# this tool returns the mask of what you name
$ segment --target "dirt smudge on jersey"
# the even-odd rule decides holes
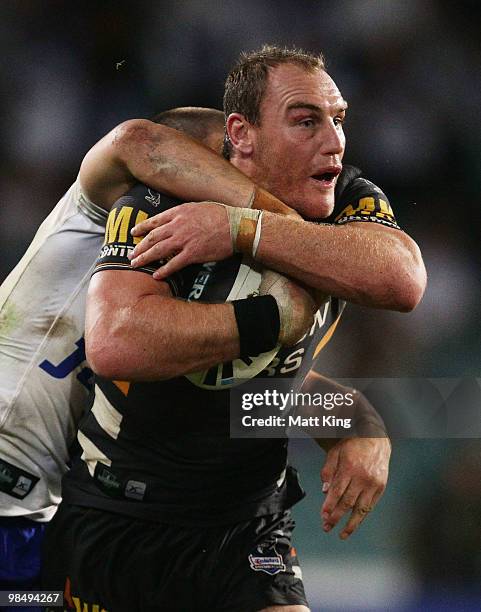
[[[45,320],[45,331],[48,331],[50,337],[61,337],[67,334],[72,328],[76,328],[75,322],[72,317],[68,316],[60,316],[58,317],[50,317]]]
[[[9,302],[7,301],[4,305],[0,312],[0,336],[5,336],[14,329],[21,319],[21,315],[16,306],[13,302]]]

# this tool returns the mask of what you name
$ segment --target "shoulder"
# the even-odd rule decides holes
[[[335,206],[332,214],[323,222],[339,224],[362,221],[374,222],[398,229],[399,227],[387,195],[378,185],[363,177],[360,169],[346,164],[340,176],[336,188]]]

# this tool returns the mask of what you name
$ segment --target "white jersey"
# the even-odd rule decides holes
[[[69,459],[69,447],[75,439],[78,421],[88,404],[92,373],[85,362],[84,339],[85,300],[90,277],[102,244],[107,213],[84,197],[77,180],[42,224],[24,256],[0,287],[0,516],[25,516],[33,520],[46,521],[51,518],[60,500],[60,484]]]

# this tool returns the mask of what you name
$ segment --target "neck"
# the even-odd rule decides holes
[[[259,173],[251,157],[232,156],[230,160],[231,164],[235,166],[238,169],[244,174],[250,178],[259,186],[265,188],[265,186],[262,179],[259,175]]]

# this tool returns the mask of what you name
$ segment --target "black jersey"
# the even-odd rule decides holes
[[[294,470],[287,466],[287,441],[280,439],[230,439],[229,434],[229,386],[240,367],[236,360],[207,370],[201,378],[190,375],[149,383],[112,381],[97,377],[93,407],[80,426],[78,438],[84,452],[64,481],[64,498],[70,502],[166,523],[187,524],[230,523],[284,510],[300,499],[303,493]],[[174,206],[179,202],[139,184],[118,202],[110,214],[105,241],[95,270],[123,269],[130,274],[139,272],[152,273],[161,262],[139,270],[131,268],[127,255],[138,240],[130,237],[130,228],[141,220]],[[262,357],[247,359],[243,365],[254,376],[303,376],[310,368],[312,360],[332,335],[344,307],[343,301],[331,298],[320,309],[310,330],[294,347],[278,350],[263,366]],[[173,295],[183,299],[216,302],[232,299],[233,288],[246,282],[245,264],[241,254],[221,262],[188,266],[168,280]],[[381,199],[386,205],[370,206],[363,219],[390,211],[387,199],[372,183],[366,182],[360,198]],[[345,223],[358,203],[340,197],[333,215],[322,222]],[[397,227],[391,211],[391,226]]]

